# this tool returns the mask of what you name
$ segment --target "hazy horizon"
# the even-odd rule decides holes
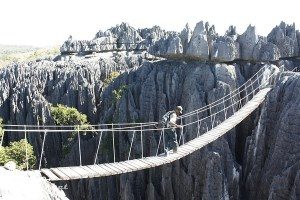
[[[297,30],[300,25],[300,19],[297,15],[297,2],[294,0],[285,0],[285,5],[255,0],[248,2],[242,2],[237,0],[227,1],[217,0],[213,2],[202,2],[191,0],[187,0],[183,3],[159,1],[155,0],[145,3],[137,0],[125,1],[101,2],[94,0],[87,0],[83,3],[69,0],[62,1],[56,0],[49,1],[31,0],[24,1],[18,0],[3,1],[0,10],[0,18],[5,20],[0,20],[0,44],[7,45],[27,45],[40,47],[60,45],[71,35],[76,39],[92,39],[99,30],[105,30],[125,21],[135,28],[148,28],[157,25],[166,30],[180,31],[184,28],[186,23],[189,23],[190,27],[194,29],[195,24],[201,20],[206,21],[215,26],[218,33],[222,36],[231,24],[236,26],[238,34],[242,34],[250,23],[255,26],[258,34],[265,36],[277,25],[282,21],[291,24],[295,22]]]

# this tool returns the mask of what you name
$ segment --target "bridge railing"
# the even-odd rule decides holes
[[[157,156],[165,152],[167,144],[165,132],[173,128],[162,127],[156,122],[147,122],[143,123],[126,123],[89,125],[89,127],[84,129],[79,126],[64,126],[42,125],[38,126],[34,125],[4,125],[4,133],[11,132],[24,133],[24,137],[27,141],[29,134],[38,134],[41,140],[39,157],[37,166],[38,170],[47,165],[43,161],[46,143],[45,142],[49,134],[72,134],[75,140],[76,148],[73,145],[73,154],[77,150],[78,160],[77,165],[96,164],[103,162],[115,162],[152,156]],[[177,130],[179,135],[178,141],[180,145],[202,135],[211,130],[227,119],[239,110],[259,92],[263,88],[272,85],[276,80],[276,70],[270,66],[264,66],[248,80],[238,88],[230,92],[221,98],[205,106],[187,113],[179,117],[182,127]],[[91,153],[87,145],[84,141],[85,133],[96,133],[95,150]],[[85,157],[89,158],[89,162]],[[24,162],[28,163],[28,159]]]

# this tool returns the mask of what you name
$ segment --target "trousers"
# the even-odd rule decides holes
[[[166,147],[168,150],[173,149],[173,148],[178,146],[177,135],[175,128],[173,129],[166,129],[165,132],[165,139]]]

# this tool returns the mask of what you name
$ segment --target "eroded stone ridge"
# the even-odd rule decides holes
[[[42,124],[53,124],[50,112],[50,106],[58,103],[77,108],[81,112],[87,115],[89,120],[92,124],[116,122],[156,121],[160,120],[163,114],[177,105],[182,105],[186,113],[206,105],[224,96],[241,85],[264,65],[259,63],[255,64],[242,62],[233,64],[197,62],[188,62],[169,60],[154,62],[140,62],[136,56],[120,56],[122,52],[118,52],[109,59],[95,58],[67,61],[43,61],[12,65],[0,70],[0,115],[7,124]],[[97,179],[86,179],[79,181],[70,181],[70,186],[67,195],[72,199],[92,199],[99,198],[116,199],[120,196],[129,199],[225,199],[230,196],[234,199],[242,199],[241,192],[243,186],[240,181],[246,171],[250,181],[245,181],[247,185],[247,192],[242,195],[253,197],[250,191],[257,191],[255,184],[260,181],[256,176],[265,176],[270,180],[278,174],[278,178],[273,184],[270,191],[276,195],[280,194],[275,187],[282,182],[287,189],[290,174],[295,175],[294,170],[287,170],[283,175],[276,172],[269,175],[267,170],[262,174],[258,174],[259,165],[253,167],[251,160],[256,159],[260,165],[260,157],[252,156],[251,151],[256,148],[261,148],[260,144],[256,143],[254,134],[251,148],[247,149],[247,163],[237,162],[236,153],[243,155],[242,149],[244,144],[242,137],[247,137],[247,132],[243,130],[249,128],[251,134],[253,126],[246,120],[241,128],[233,129],[230,133],[192,155],[172,164],[151,169],[112,177]],[[78,146],[78,140],[74,139],[68,154],[63,155],[63,145],[66,139],[65,134],[59,134],[47,136],[43,166],[49,167],[79,165]],[[98,142],[99,135],[87,134],[81,137],[82,160],[84,164],[92,164]],[[116,134],[115,138],[118,143],[118,149],[116,153],[118,159],[126,159],[130,143],[130,134]],[[144,156],[154,155],[158,144],[159,134],[148,132],[144,136]],[[98,158],[103,162],[111,162],[112,150],[110,134],[105,133],[102,141],[108,141],[100,152]],[[103,83],[110,71],[125,70],[129,68],[134,68],[124,73],[107,87],[103,88]],[[29,141],[35,148],[35,152],[41,152],[42,135],[28,132]],[[197,131],[197,124],[185,128],[186,137],[196,137]],[[5,143],[25,137],[21,134],[6,134]],[[133,150],[132,158],[140,157],[141,147],[135,143]],[[291,69],[300,64],[287,60],[279,64]],[[113,93],[126,86],[119,100],[115,100]],[[201,127],[201,135],[206,131],[207,126],[212,126],[209,118]],[[290,195],[297,195],[299,178],[295,178],[296,183]],[[292,157],[293,153],[286,152],[284,148],[276,147],[284,158],[287,153]],[[269,134],[262,141],[270,141],[270,145],[274,144],[273,134]],[[236,38],[234,28],[227,32],[227,37]],[[284,102],[288,105],[293,98],[286,94]],[[224,114],[216,116],[216,121],[222,121]],[[287,89],[298,93],[297,86]],[[296,115],[290,123],[298,123]],[[214,37],[212,26],[210,30],[210,38]],[[288,111],[289,106],[283,106],[283,112]],[[208,113],[203,113],[200,117],[205,117]],[[294,165],[291,158],[288,164]],[[272,196],[268,194],[263,194],[263,197]],[[283,113],[282,120],[287,120]],[[264,189],[268,184],[262,183]],[[297,143],[297,136],[293,137]],[[294,151],[291,147],[287,151]],[[283,96],[281,91],[278,96]],[[121,188],[118,192],[115,188]],[[275,165],[272,158],[272,165]],[[264,152],[259,152],[258,156]],[[188,28],[186,32],[189,35]]]
[[[167,38],[170,33],[161,29],[160,27],[156,26],[150,29],[146,28],[137,30],[126,23],[121,24],[111,28],[105,31],[99,31],[92,40],[73,40],[71,35],[67,41],[66,40],[60,49],[61,53],[64,54],[76,53],[81,54],[86,54],[94,52],[100,52],[116,50],[145,50],[162,38]]]
[[[170,31],[166,31],[157,26],[152,28],[136,29],[130,26],[126,23],[113,27],[104,32],[100,31],[96,34],[95,38],[91,40],[73,40],[71,36],[61,47],[61,53],[64,54],[76,53],[80,55],[96,52],[127,50],[131,51],[135,50],[146,51],[155,56],[170,58],[188,58],[200,60],[229,61],[240,59],[254,61],[274,61],[280,58],[295,57],[299,56],[300,33],[295,28],[295,24],[291,25],[282,22],[271,31],[266,38],[257,34],[255,26],[249,25],[245,32],[240,35],[236,32],[236,28],[231,25],[223,36],[219,36],[216,32],[214,26],[210,26],[207,22],[199,21],[192,32],[188,24],[180,33]]]
[[[300,108],[299,104],[300,98],[299,94],[300,90],[300,77],[299,73],[286,73],[281,75],[281,78],[276,86],[270,93],[262,110],[257,126],[252,135],[247,138],[243,170],[244,168],[243,180],[245,191],[242,193],[246,193],[249,199],[300,199],[300,153],[299,149],[300,135]]]

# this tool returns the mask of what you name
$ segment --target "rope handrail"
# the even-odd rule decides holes
[[[252,105],[247,103],[253,99],[257,99],[252,102],[253,103],[260,101],[262,96],[266,94],[270,89],[265,90],[264,88],[269,88],[278,80],[277,71],[270,69],[266,71],[267,67],[263,67],[241,86],[223,97],[201,108],[188,113],[177,119],[181,119],[180,134],[180,139],[176,138],[176,144],[183,145],[187,142],[191,142],[195,139],[193,135],[184,135],[190,131],[196,129],[196,137],[198,141],[205,141],[205,145],[211,143],[207,141],[214,141],[209,139],[214,133],[209,130],[222,131],[222,125],[218,127],[219,124],[223,124],[227,119],[232,121],[236,117],[235,113],[241,110],[245,111],[244,118],[248,115],[247,110]],[[82,158],[84,151],[82,153],[81,138],[82,136],[81,132],[100,132],[97,148],[93,162],[95,164],[97,163],[99,151],[101,155],[100,148],[103,132],[110,132],[112,137],[112,141],[106,141],[112,144],[112,156],[113,163],[120,162],[117,160],[123,160],[123,157],[118,155],[118,141],[119,135],[115,141],[115,133],[133,134],[130,140],[128,136],[128,139],[130,144],[128,154],[125,154],[125,159],[130,160],[130,158],[135,159],[140,156],[143,159],[152,155],[146,151],[144,156],[144,144],[148,144],[143,139],[143,135],[147,132],[153,131],[154,134],[160,133],[157,149],[154,151],[156,157],[162,148],[166,155],[169,153],[169,140],[168,142],[168,146],[166,146],[165,131],[176,128],[177,127],[158,127],[156,122],[150,122],[146,123],[131,123],[133,124],[124,123],[124,127],[117,127],[121,124],[109,124],[105,125],[100,124],[96,127],[92,129],[83,129],[90,125],[76,125],[76,129],[69,129],[75,126],[68,126],[67,129],[46,129],[42,130],[38,129],[32,129],[33,126],[24,125],[24,129],[3,129],[4,132],[24,132],[26,144],[25,157],[26,167],[27,171],[29,168],[27,146],[27,138],[29,138],[29,133],[39,132],[38,133],[44,132],[42,143],[41,151],[38,164],[38,170],[43,171],[42,166],[42,161],[45,148],[45,141],[47,133],[56,133],[69,132],[77,133],[77,140],[79,161],[78,165],[82,166],[86,164]],[[209,110],[209,111],[205,117],[199,117],[199,113]],[[141,145],[139,149],[132,148],[135,140],[137,145]],[[191,118],[183,122],[183,119],[194,116],[197,115],[196,118]],[[206,132],[202,134],[203,127],[205,129],[206,124]],[[197,126],[193,126],[188,129],[184,128],[196,124]],[[220,103],[223,107],[217,107]],[[134,137],[137,133],[140,137]],[[19,126],[10,126],[14,128]],[[244,90],[245,94],[241,95]],[[259,73],[264,69],[263,73]],[[228,99],[231,102],[227,103]],[[108,160],[104,162],[111,162]],[[216,107],[217,109],[211,110]],[[244,107],[248,107],[243,110]],[[137,155],[135,151],[138,151]],[[44,126],[39,126],[40,128]]]
[[[256,76],[257,76],[258,73],[264,69],[268,68],[265,66],[259,70],[249,79],[239,87],[234,90],[228,94],[207,105],[202,107],[198,109],[185,114],[179,117],[180,118],[182,118],[190,114],[201,110],[207,108],[211,107],[211,105],[215,104],[215,103],[224,99],[227,97],[228,97],[232,98],[230,96],[237,91],[241,92],[242,91],[238,91],[243,87],[246,86],[247,83],[251,82],[252,78]],[[261,77],[262,75],[263,77],[263,72],[261,75],[256,78],[257,79]],[[243,88],[242,92],[244,90]]]
[[[190,112],[178,117],[177,119],[181,119],[192,116],[196,113],[202,112],[206,110],[211,109],[223,103],[220,101],[225,101],[225,98],[227,98],[226,101],[230,98],[234,97],[236,96],[250,87],[250,85],[246,86],[249,82],[252,82],[252,77],[253,79],[256,75],[256,79],[254,81],[254,82],[260,78],[261,77],[263,77],[263,73],[258,76],[257,75],[258,73],[270,66],[265,66],[259,70],[249,79],[239,87],[234,90],[221,98],[220,98],[215,101],[196,110]],[[47,128],[47,129],[52,128],[65,128],[76,127],[79,125],[59,125],[61,126],[53,125],[12,125],[4,124],[3,127],[22,127],[26,126],[32,128],[32,127],[36,127]],[[143,127],[152,126],[154,126],[158,124],[158,122],[145,122],[141,123],[122,123],[114,124],[115,125],[113,126],[132,125],[138,125],[135,127],[128,127],[116,128],[114,129],[119,130],[131,128],[137,128],[143,125]],[[113,124],[108,124],[107,122],[107,124],[87,125],[81,125],[84,126],[91,127],[108,126],[112,126]],[[231,95],[235,93],[237,94],[233,95]],[[10,129],[6,129],[4,130],[8,130]],[[239,89],[244,88],[241,90]],[[237,93],[235,92],[240,91]]]
[[[99,132],[97,131],[111,132],[115,131],[120,132],[127,132],[140,131],[140,129],[136,130],[127,129],[123,129],[109,128],[103,129],[99,128],[101,129],[90,129],[85,130],[85,129],[80,130],[76,129],[64,129],[60,130],[54,129],[56,130],[47,129],[47,132],[71,132],[75,131],[86,132]],[[231,107],[236,104],[245,99],[253,93],[259,88],[261,87],[262,83],[261,81],[261,84],[257,86],[256,87],[253,91],[250,92],[245,96],[238,101],[237,101],[226,107],[225,108],[225,109]],[[143,129],[144,133],[146,131],[158,131],[172,129],[172,127],[170,128],[163,128],[147,129]],[[4,131],[9,132],[21,132],[25,130],[20,129],[3,129]],[[199,122],[210,117],[215,115],[225,110],[223,109],[219,111],[204,118],[201,118]],[[28,128],[26,131],[31,132],[41,132],[41,130],[33,129],[29,130]],[[274,72],[267,78],[270,79],[274,76],[275,76],[275,73]],[[189,124],[185,124],[183,125],[184,127],[191,124],[190,122]],[[248,86],[244,88],[247,88],[251,86],[251,85]],[[195,123],[199,121],[196,121],[192,123]],[[139,128],[142,126],[138,126]],[[255,83],[254,81],[252,84]],[[116,125],[115,123],[114,126]]]
[[[234,105],[239,103],[239,101],[237,101],[230,105],[217,112],[213,114],[200,119],[199,121],[197,120],[193,122],[183,125],[184,127],[187,126],[194,124],[198,122],[200,122],[206,119],[211,118],[211,117],[216,115],[220,113],[221,113]],[[257,87],[246,96],[241,99],[242,100],[248,98],[246,97],[251,95],[249,94],[255,93],[256,89],[260,88],[260,86]]]

